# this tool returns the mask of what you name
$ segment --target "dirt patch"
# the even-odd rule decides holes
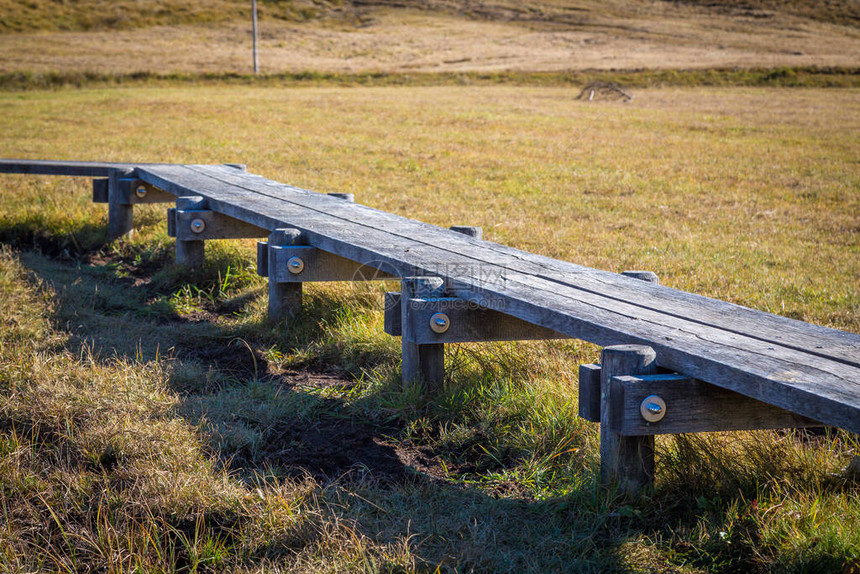
[[[256,455],[254,463],[240,453],[232,458],[231,465],[235,468],[263,462],[267,465],[280,467],[289,475],[296,477],[309,475],[318,480],[325,481],[347,477],[356,479],[369,478],[385,483],[398,483],[415,474],[398,454],[395,442],[387,433],[396,433],[397,429],[380,427],[349,419],[329,417],[312,423],[296,420],[284,420],[269,432],[267,438],[268,449]]]

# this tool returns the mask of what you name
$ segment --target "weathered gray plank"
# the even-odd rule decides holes
[[[90,177],[107,177],[111,169],[133,169],[138,166],[159,165],[159,164],[126,163],[122,162],[95,162],[48,160],[4,159],[0,159],[0,173],[8,173],[42,175],[77,176]]]
[[[678,293],[655,292],[656,285],[608,274],[586,272],[568,273],[559,282],[557,270],[537,259],[536,275],[509,273],[532,261],[529,254],[490,244],[489,250],[506,265],[471,257],[472,251],[488,250],[487,244],[459,235],[459,242],[450,238],[455,234],[440,235],[438,228],[394,216],[381,218],[367,207],[352,205],[346,217],[335,200],[301,190],[295,190],[258,177],[248,177],[235,182],[226,174],[201,173],[199,168],[168,168],[143,169],[141,177],[160,187],[173,184],[180,193],[184,185],[211,196],[214,207],[263,227],[288,223],[304,230],[310,244],[366,264],[388,264],[402,274],[439,274],[446,277],[459,296],[480,303],[501,302],[508,306],[504,312],[557,331],[603,344],[637,342],[657,345],[660,364],[769,402],[832,424],[860,431],[857,371],[849,365],[857,362],[857,336],[739,308],[748,323],[753,318],[769,325],[772,341],[760,336],[739,335],[732,328],[704,324],[695,316],[682,318],[661,309],[677,310],[679,305],[663,305],[660,310],[601,293],[631,286],[636,293],[649,289],[669,301]],[[722,311],[720,302],[693,297],[692,302],[705,301],[712,311]],[[704,342],[697,339],[702,329],[719,332]],[[642,310],[659,314],[658,321],[640,319]],[[498,276],[473,278],[487,268]],[[838,362],[848,363],[850,369],[839,374]],[[397,219],[382,231],[381,220]],[[572,285],[573,280],[585,282],[589,289]],[[594,299],[589,305],[581,302],[583,295]],[[785,333],[799,340],[781,341]],[[816,342],[827,348],[815,353]],[[796,348],[809,345],[811,354]],[[419,237],[420,241],[405,235],[408,231]],[[715,353],[713,346],[727,345]],[[836,347],[833,359],[828,353]]]
[[[467,286],[465,280],[455,280],[465,288],[456,292],[463,298],[507,304],[506,312],[578,338],[606,346],[617,343],[648,344],[657,351],[659,365],[832,425],[860,433],[860,378],[857,368],[790,349],[691,323],[685,324],[669,316],[676,325],[655,324],[640,318],[638,308],[628,315],[613,312],[577,299],[560,296],[558,288],[553,292],[542,291],[512,282],[502,287],[472,283]]]
[[[385,230],[393,235],[435,247],[441,251],[472,258],[475,266],[490,264],[531,274],[647,308],[668,312],[730,331],[860,366],[860,336],[821,327],[664,287],[643,283],[635,286],[630,279],[611,273],[551,259],[492,243],[456,236],[443,229],[362,206],[345,206],[324,202],[325,196],[277,183],[251,174],[237,174],[219,166],[189,166],[190,170],[263,194],[329,214],[358,225]],[[443,267],[449,264],[444,257],[440,257],[439,266]],[[445,269],[436,269],[436,273],[441,275]]]
[[[402,241],[394,241],[398,237],[394,234],[388,234],[394,237],[386,236],[379,236],[379,228],[368,229],[362,226],[360,234],[365,236],[365,241],[361,242],[348,237],[350,244],[340,246],[344,251],[355,252],[355,247],[362,248],[361,243],[375,244],[374,247],[381,244],[389,243],[395,252],[408,251],[410,261],[408,266],[423,272],[435,272],[440,275],[456,277],[458,275],[470,276],[475,274],[475,265],[472,260],[465,256],[458,254],[452,254],[446,251],[440,256],[438,248],[434,246],[433,251],[429,254],[425,244],[419,242],[417,246],[404,238],[406,244]],[[328,225],[334,228],[334,233],[343,236],[356,235],[355,230],[344,227],[340,221],[332,221],[324,217],[318,210],[314,209],[309,213],[298,212],[291,216],[297,219],[304,218],[304,223],[310,237],[314,231],[314,224],[318,223],[322,226]],[[516,281],[525,278],[530,281],[535,280],[540,281],[544,278],[539,276],[535,278],[527,274],[514,275],[508,272],[508,268],[491,265],[485,262],[480,262],[483,268],[493,273],[497,272],[498,276],[490,278],[500,282]],[[587,290],[579,290],[572,296],[575,298],[588,297],[593,300],[595,294]],[[553,280],[547,287],[548,291],[563,289],[564,285],[556,285]],[[375,255],[381,255],[387,249],[376,247]],[[629,306],[623,301],[619,301],[622,308],[629,311]],[[309,192],[300,192],[304,196],[320,195]],[[440,265],[441,257],[449,257],[448,261]],[[661,310],[659,315],[675,316]],[[429,257],[424,257],[422,262],[421,253],[426,253]],[[262,178],[248,176],[255,181]],[[419,261],[421,265],[412,265],[414,261]],[[639,285],[648,285],[643,282],[635,282]],[[270,207],[277,209],[277,203]],[[372,232],[376,232],[376,237],[372,237]],[[603,304],[612,305],[611,301]],[[333,203],[329,201],[326,208]],[[403,258],[395,256],[395,260]],[[292,207],[292,202],[286,202]],[[326,237],[319,237],[324,241]],[[633,312],[639,312],[635,308]],[[692,322],[698,322],[695,318]],[[550,283],[548,280],[543,283]],[[340,225],[340,230],[336,227]],[[351,256],[348,252],[346,256]]]

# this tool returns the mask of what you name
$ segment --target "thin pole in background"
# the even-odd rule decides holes
[[[259,69],[258,64],[258,46],[257,48],[258,40],[257,17],[257,4],[256,0],[252,0],[252,18],[253,40],[253,61],[254,75],[258,74]]]

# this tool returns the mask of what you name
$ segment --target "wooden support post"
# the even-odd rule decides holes
[[[300,313],[302,306],[302,282],[292,282],[286,283],[277,281],[277,270],[278,262],[275,249],[267,249],[268,262],[266,271],[268,276],[268,311],[270,320],[277,321],[294,318]],[[274,230],[269,237],[268,246],[292,246],[304,244],[301,232],[296,229],[283,228]]]
[[[654,436],[624,436],[612,430],[610,423],[612,419],[611,407],[613,403],[612,391],[612,377],[617,376],[653,374],[656,370],[656,354],[652,348],[639,345],[619,345],[604,348],[601,355],[600,447],[600,477],[603,484],[618,487],[619,491],[628,496],[637,495],[642,489],[652,485],[654,478]]]
[[[478,239],[482,239],[482,228],[475,226],[450,226],[449,229],[456,232]]]
[[[404,277],[401,284],[401,333],[402,355],[402,379],[404,383],[411,383],[417,381],[423,382],[426,386],[426,391],[430,393],[437,391],[441,386],[444,380],[444,343],[426,344],[415,343],[414,322],[410,320],[414,299],[425,299],[443,296],[443,279],[436,277]]]
[[[205,247],[205,241],[201,240],[191,240],[181,239],[177,229],[176,252],[176,264],[192,268],[198,267],[202,265],[204,261]],[[205,199],[199,196],[177,197],[176,204],[176,210],[205,210],[206,206]],[[175,211],[172,216],[175,218]]]
[[[96,178],[92,180],[93,190],[92,199],[93,203],[101,203],[105,204],[109,203],[109,178]]]
[[[579,375],[578,394],[579,408],[578,412],[579,416],[591,422],[600,422],[601,398],[601,385],[600,381],[601,373],[601,366],[594,364],[584,364],[579,366]]]
[[[110,169],[108,180],[108,202],[109,206],[108,223],[108,234],[111,241],[132,232],[133,228],[133,207],[124,195],[122,180],[132,177],[134,170],[129,168]]]

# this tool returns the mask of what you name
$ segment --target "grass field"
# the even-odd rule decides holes
[[[90,204],[88,181],[4,175],[0,180],[0,388],[0,503],[5,519],[0,532],[0,565],[7,571],[412,571],[857,572],[860,568],[860,481],[842,470],[860,451],[855,435],[758,432],[660,438],[656,490],[641,501],[624,500],[596,486],[597,428],[576,418],[576,364],[596,360],[597,348],[579,342],[451,346],[447,351],[448,381],[438,397],[398,383],[399,342],[382,334],[381,285],[313,286],[301,321],[287,327],[266,322],[264,283],[254,275],[252,242],[224,242],[207,247],[209,265],[191,276],[174,267],[162,208],[137,209],[138,232],[132,239],[107,243],[104,207]],[[639,89],[631,103],[576,100],[579,88],[489,86],[360,88],[205,85],[0,93],[0,157],[187,162],[243,162],[253,172],[318,191],[353,192],[360,203],[441,225],[480,224],[488,239],[603,269],[652,269],[663,284],[840,329],[860,333],[860,163],[860,91],[855,89],[699,88]]]

